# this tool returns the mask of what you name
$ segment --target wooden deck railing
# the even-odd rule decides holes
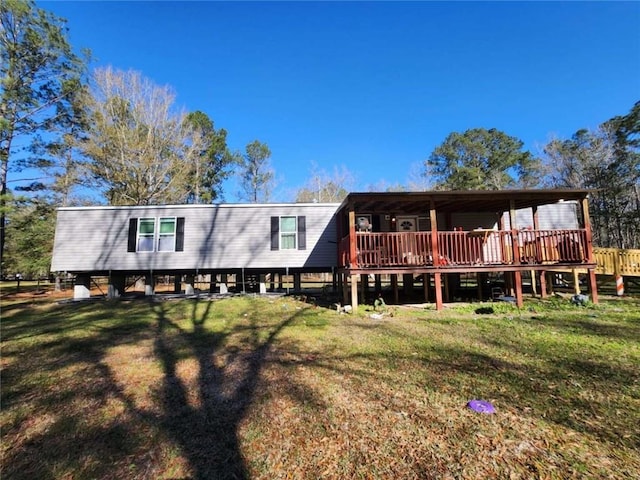
[[[520,230],[508,231],[486,230],[438,232],[438,250],[439,266],[478,266],[532,264],[581,263],[587,262],[586,251],[586,232],[583,228],[574,230]],[[431,238],[431,232],[407,232],[365,233],[357,232],[356,237],[356,258],[353,265],[361,268],[411,266],[433,266],[433,256]],[[339,246],[340,266],[349,266],[351,262],[348,235],[342,239]],[[514,244],[519,255],[514,257]]]

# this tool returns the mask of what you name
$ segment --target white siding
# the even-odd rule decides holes
[[[84,207],[59,209],[58,214],[51,271],[81,271],[190,269],[279,268],[330,268],[336,265],[337,255],[335,213],[339,204],[274,204],[270,205],[218,205],[131,207]],[[185,217],[184,252],[127,252],[129,223],[130,218],[161,217]],[[306,250],[271,250],[270,218],[283,215],[306,216]]]

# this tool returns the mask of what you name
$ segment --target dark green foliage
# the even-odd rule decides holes
[[[3,275],[7,275],[21,273],[24,278],[39,278],[48,276],[51,260],[51,256],[53,244],[55,223],[55,208],[50,202],[42,198],[36,198],[32,200],[16,201],[16,207],[11,214],[7,223],[6,261],[3,270]]]
[[[241,189],[242,187],[241,196],[250,203],[267,202],[271,196],[274,180],[274,173],[269,164],[269,160],[271,152],[267,145],[255,140],[246,146],[245,153],[240,163]]]
[[[14,140],[18,138],[41,140],[37,134],[45,132],[58,132],[73,122],[74,113],[73,98],[79,87],[80,82],[85,66],[85,60],[74,54],[67,40],[67,31],[64,20],[36,7],[33,1],[15,0],[3,0],[0,4],[0,179],[1,186],[0,199],[0,252],[4,252],[5,234],[5,218],[7,211],[7,175],[10,162],[15,160],[14,156],[20,153]]]
[[[229,150],[226,143],[227,131],[223,129],[215,130],[213,121],[204,113],[200,111],[195,111],[186,116],[185,122],[189,124],[194,131],[193,135],[198,135],[202,144],[201,151],[194,157],[189,185],[190,189],[187,198],[187,203],[212,203],[222,197],[222,184],[231,174],[231,167],[239,160]]]
[[[522,151],[523,142],[496,129],[475,128],[462,133],[452,132],[442,144],[435,149],[427,161],[427,170],[437,181],[439,189],[450,190],[496,190],[517,187],[533,187],[537,184],[536,175],[540,162],[527,151]]]

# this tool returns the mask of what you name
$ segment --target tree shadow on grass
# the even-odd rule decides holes
[[[55,307],[47,312],[26,310],[4,323],[3,329],[13,340],[3,339],[3,350],[13,358],[3,366],[3,408],[13,413],[3,418],[3,463],[0,472],[4,478],[58,478],[66,475],[75,478],[152,478],[168,474],[165,457],[173,445],[177,445],[192,478],[249,478],[248,469],[240,447],[238,429],[254,398],[267,357],[278,334],[305,311],[288,312],[279,322],[265,321],[259,305],[248,304],[244,322],[232,320],[227,329],[218,331],[208,323],[214,317],[215,302],[185,302],[188,316],[162,302],[115,304],[108,308],[92,305]],[[149,389],[149,384],[122,384],[123,369],[135,368],[135,358],[125,358],[132,350],[146,356],[141,368],[152,366],[155,357],[162,370],[162,381],[152,386],[152,405],[142,403],[131,388]],[[195,387],[180,371],[182,360],[197,364]],[[304,387],[290,389],[302,401],[313,394]],[[125,362],[114,366],[109,358],[115,347],[121,348],[117,361]],[[186,469],[179,467],[182,476]]]
[[[245,460],[242,454],[238,437],[238,428],[252,402],[267,355],[277,335],[295,320],[298,314],[291,316],[265,331],[257,319],[262,314],[258,311],[250,311],[245,314],[248,324],[231,332],[213,332],[205,329],[205,322],[209,315],[214,302],[207,302],[199,312],[200,302],[194,301],[192,305],[191,330],[185,330],[169,319],[162,303],[156,306],[157,326],[154,350],[161,362],[164,374],[161,390],[163,408],[162,423],[169,436],[180,446],[194,472],[194,478],[201,479],[223,478],[238,479],[249,478]],[[181,356],[180,350],[187,348],[198,362],[197,390],[198,396],[197,406],[189,401],[188,386],[177,376],[176,369]],[[228,345],[226,341],[229,333],[241,333],[241,346]]]

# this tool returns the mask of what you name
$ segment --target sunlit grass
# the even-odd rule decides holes
[[[467,304],[436,312],[431,309],[389,307],[383,319],[372,319],[370,310],[347,316],[290,298],[264,298],[247,296],[215,301],[127,301],[66,304],[19,304],[2,312],[2,478],[18,478],[626,478],[640,477],[640,369],[640,300],[611,300],[585,307],[572,306],[566,299],[527,301],[523,310],[508,304]],[[497,408],[494,415],[477,414],[465,406],[473,398],[488,400]],[[480,308],[493,309],[493,313],[474,313]]]

